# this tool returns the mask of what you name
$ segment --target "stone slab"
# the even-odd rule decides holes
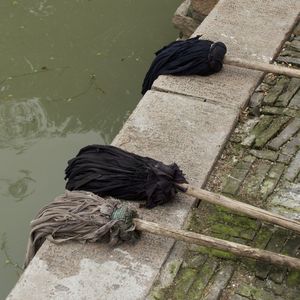
[[[237,109],[244,108],[248,100],[254,91],[262,73],[260,72],[247,70],[231,66],[228,66],[219,73],[204,77],[198,76],[160,76],[153,84],[152,89],[169,92],[188,95],[193,97],[197,97],[202,101],[206,101],[226,107],[236,107]]]
[[[125,244],[115,248],[102,244],[90,244],[84,245],[72,243],[59,246],[46,242],[35,257],[8,298],[13,299],[124,299],[132,300],[145,298],[151,287],[174,242],[170,239],[158,237],[144,233],[136,245]],[[210,103],[201,102],[190,97],[166,93],[149,91],[141,101],[113,143],[127,150],[158,159],[166,163],[177,162],[191,182],[197,181],[200,186],[204,183],[209,173],[236,121],[236,112]],[[172,202],[152,210],[138,209],[140,216],[144,219],[157,222],[178,228],[182,227],[184,222],[193,203],[193,199],[180,194]]]
[[[198,28],[193,35],[202,35],[202,39],[210,39],[214,41],[222,41],[227,45],[228,51],[227,55],[251,60],[264,62],[268,62],[273,59],[281,48],[283,43],[290,33],[296,23],[300,9],[300,0],[255,0],[251,1],[245,0],[220,0],[211,12]]]
[[[280,147],[290,139],[291,139],[294,134],[300,129],[300,118],[295,118],[281,131],[279,135],[269,142],[269,147],[274,150],[279,150]]]
[[[286,180],[292,181],[296,178],[300,171],[300,151],[298,151],[293,159],[286,172],[284,176]]]

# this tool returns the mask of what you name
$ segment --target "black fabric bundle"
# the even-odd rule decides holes
[[[178,189],[181,189],[176,185],[187,182],[178,166],[174,163],[170,165],[166,165],[160,162],[150,158],[137,155],[109,145],[91,145],[81,149],[76,157],[70,160],[65,171],[65,179],[67,179],[66,189],[71,190],[83,190],[92,192],[100,196],[110,196],[121,199],[130,200],[146,201],[145,207],[151,208],[164,203],[172,199]]]
[[[142,90],[142,94],[145,94],[147,90],[151,89],[151,87],[155,79],[160,75],[199,75],[206,76],[220,71],[223,64],[223,60],[227,50],[225,44],[221,42],[217,42],[215,43],[209,40],[200,40],[198,36],[186,40],[182,40],[173,42],[156,52],[156,57],[152,63],[144,79]]]

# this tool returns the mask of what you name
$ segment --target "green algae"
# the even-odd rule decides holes
[[[233,254],[229,252],[212,248],[202,246],[198,246],[196,251],[202,254],[205,254],[209,256],[210,257],[216,257],[224,259],[236,260],[236,256]]]
[[[291,287],[296,287],[300,285],[300,271],[296,271],[292,270],[294,271],[289,272],[287,279],[287,281],[286,281],[288,286]]]
[[[174,293],[175,295],[176,293],[176,299],[180,300],[182,299],[186,299],[186,295],[188,291],[192,285],[195,279],[197,272],[197,270],[192,268],[184,268],[180,270],[180,272],[175,280]]]

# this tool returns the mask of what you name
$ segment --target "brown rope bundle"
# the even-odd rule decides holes
[[[223,251],[228,251],[236,255],[255,259],[282,266],[287,266],[293,268],[300,269],[300,260],[296,258],[283,255],[215,238],[167,226],[163,226],[159,224],[136,218],[136,212],[114,199],[104,199],[90,192],[78,191],[71,192],[67,191],[64,195],[58,197],[51,203],[41,210],[31,224],[31,229],[25,263],[26,267],[46,238],[55,243],[61,243],[70,240],[74,240],[82,242],[110,241],[113,245],[119,241],[135,241],[137,237],[137,231],[143,231],[207,247],[211,247]]]
[[[135,215],[135,211],[128,208],[127,206],[121,205],[120,201],[112,199],[108,201],[90,192],[80,191],[66,191],[65,194],[55,198],[53,202],[41,209],[36,217],[30,224],[31,228],[24,265],[26,267],[45,240],[47,239],[55,243],[61,243],[70,240],[75,240],[81,242],[96,242],[102,240],[108,240],[112,245],[124,240],[135,241],[137,236],[132,220]]]

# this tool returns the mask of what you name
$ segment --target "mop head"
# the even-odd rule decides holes
[[[152,63],[144,79],[142,90],[142,94],[145,94],[147,90],[151,89],[152,84],[159,75],[197,75],[206,76],[218,72],[222,69],[223,60],[227,50],[225,44],[221,42],[217,42],[215,43],[209,40],[200,40],[198,35],[195,37],[190,39],[177,41],[173,42],[156,52],[156,57]]]
[[[41,209],[37,216],[30,224],[31,228],[24,265],[25,269],[43,243],[46,239],[57,244],[72,240],[82,242],[93,242],[106,241],[113,245],[123,241],[127,241],[134,242],[138,238],[138,234],[133,223],[133,219],[136,215],[136,212],[126,206],[122,205],[120,201],[112,199],[108,201],[92,193],[83,191],[77,191],[73,192],[67,191],[64,194],[56,198],[53,202]]]
[[[187,183],[180,169],[175,163],[168,165],[150,158],[137,155],[109,145],[91,145],[81,149],[76,157],[70,160],[65,171],[65,179],[67,179],[66,190],[83,190],[92,192],[100,196],[111,196],[115,198],[129,200],[146,201],[145,207],[151,208],[164,203],[172,199],[179,188],[176,184]]]

